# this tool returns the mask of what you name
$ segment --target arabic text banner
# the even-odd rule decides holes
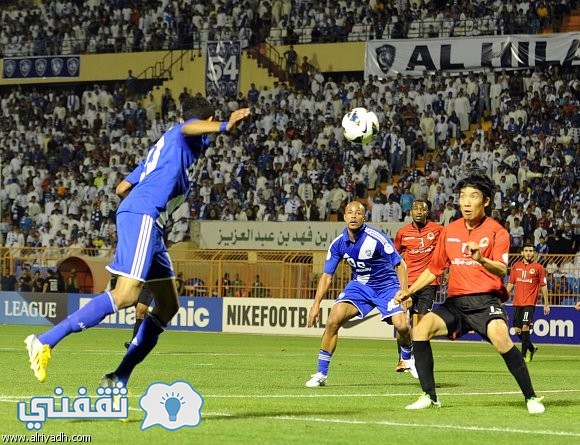
[[[258,222],[239,222],[201,221],[193,224],[199,224],[199,247],[205,249],[280,250],[327,250],[329,245],[345,228],[344,222]],[[392,238],[404,223],[372,223],[371,225],[382,230]]]
[[[520,69],[546,65],[575,66],[580,65],[580,33],[569,33],[565,34],[541,35],[507,35],[464,38],[389,40],[377,40],[366,42],[365,76],[374,75],[381,77],[401,75],[421,76],[426,72],[440,71],[459,72],[471,70]]]

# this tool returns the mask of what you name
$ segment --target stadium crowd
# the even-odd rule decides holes
[[[188,219],[291,221],[298,220],[328,220],[331,214],[339,214],[344,203],[353,198],[370,198],[372,221],[403,221],[414,198],[427,197],[433,204],[434,219],[447,223],[457,215],[452,186],[466,169],[481,168],[493,176],[499,187],[492,216],[506,224],[516,248],[529,238],[538,246],[542,237],[549,253],[572,253],[577,251],[578,221],[578,81],[575,72],[563,74],[555,67],[524,73],[471,73],[467,76],[433,75],[420,79],[400,78],[390,81],[379,79],[328,81],[316,70],[312,70],[310,91],[298,91],[283,83],[248,91],[235,99],[211,98],[217,108],[217,118],[246,103],[252,108],[252,119],[233,138],[220,134],[196,167],[196,178],[191,199],[178,210],[170,239],[173,243],[185,238]],[[113,247],[115,238],[114,212],[118,202],[113,188],[143,158],[149,146],[179,117],[179,103],[188,93],[184,91],[176,101],[167,89],[161,114],[152,95],[142,99],[126,95],[122,84],[112,90],[96,85],[79,95],[72,90],[22,91],[16,89],[0,98],[3,117],[0,135],[8,150],[3,150],[2,229],[6,246]],[[344,143],[340,123],[343,113],[354,106],[364,106],[378,113],[382,131],[373,144],[362,147]],[[390,182],[397,181],[384,195],[379,184]],[[414,168],[417,158],[425,159],[423,169]]]
[[[234,136],[220,134],[197,165],[192,194],[174,215],[169,243],[187,239],[190,219],[237,221],[311,221],[340,219],[346,203],[354,197],[369,201],[369,221],[406,221],[414,198],[427,198],[433,204],[433,218],[445,225],[458,216],[453,186],[468,170],[480,169],[490,174],[498,185],[492,216],[508,228],[515,252],[529,239],[540,253],[577,253],[580,243],[578,156],[580,133],[578,70],[572,67],[563,72],[555,66],[529,71],[467,73],[454,76],[444,73],[430,74],[418,79],[401,77],[391,79],[343,77],[338,80],[322,73],[303,58],[300,82],[292,85],[276,81],[273,87],[252,87],[235,98],[211,97],[218,120],[244,104],[252,109],[252,117]],[[3,142],[0,233],[5,247],[84,248],[113,248],[116,241],[115,210],[118,203],[114,190],[119,181],[143,159],[150,145],[180,118],[179,103],[192,92],[185,90],[176,97],[167,87],[159,105],[152,94],[135,96],[129,76],[126,84],[92,86],[82,91],[70,88],[15,89],[0,96],[0,138]],[[20,40],[47,41],[40,33],[52,28],[39,25],[39,20],[61,20],[73,22],[72,17],[95,18],[106,31],[114,21],[120,26],[141,26],[142,21],[170,30],[179,25],[176,17],[196,17],[191,14],[176,14],[179,8],[194,7],[187,2],[112,2],[105,10],[103,2],[94,0],[81,10],[79,2],[42,2],[43,11],[4,9],[0,42]],[[373,144],[361,147],[344,142],[340,122],[345,111],[360,105],[377,112],[382,131]],[[362,22],[369,15],[386,14],[393,3],[352,2],[343,7],[339,1],[337,20],[353,6]],[[526,6],[528,14],[538,10],[540,3],[479,1],[465,11],[508,8],[511,13]],[[329,15],[332,7],[324,3],[295,2],[290,6],[304,13],[292,15],[322,23],[317,14]],[[237,2],[214,6],[201,2],[195,7],[197,16],[215,7],[215,21],[240,19],[235,12]],[[276,15],[274,3],[288,9],[288,2],[274,2],[270,5],[244,9],[239,14],[273,15],[269,23],[282,23],[287,13]],[[440,2],[423,2],[424,12],[454,10],[462,1],[450,6]],[[151,49],[120,45],[119,51]],[[45,52],[63,52],[58,44]],[[83,18],[75,26],[85,27]]]
[[[128,0],[51,0],[35,3],[22,0],[2,3],[0,11],[0,56],[16,56],[147,51],[201,47],[209,40],[241,40],[245,46],[251,46],[269,39],[273,44],[288,43],[332,42],[386,38],[439,37],[524,33],[535,34],[546,28],[557,27],[562,17],[574,7],[575,1],[552,1],[458,0],[451,2],[444,0],[397,1],[393,0],[344,0],[339,2],[293,0],[246,0],[242,2],[227,1],[221,2],[164,0],[160,1]]]

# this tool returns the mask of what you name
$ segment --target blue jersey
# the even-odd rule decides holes
[[[182,134],[181,129],[185,123],[180,123],[167,131],[148,152],[146,159],[139,164],[125,179],[133,185],[131,192],[121,203],[116,213],[129,212],[148,215],[152,217],[158,226],[164,227],[169,217],[186,199],[190,190],[190,183],[193,178],[195,160],[209,146],[209,135],[187,137]]]
[[[401,257],[396,250],[392,241],[382,232],[365,224],[354,234],[356,240],[354,244],[350,239],[346,227],[341,235],[334,239],[330,245],[325,262],[324,272],[333,275],[340,261],[344,258],[351,267],[353,272],[353,280],[379,291],[387,289],[400,288],[398,276],[394,267],[401,263]]]

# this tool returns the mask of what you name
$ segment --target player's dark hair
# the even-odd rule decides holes
[[[455,189],[458,194],[462,189],[466,187],[470,187],[474,188],[478,190],[483,194],[484,198],[488,198],[493,199],[495,192],[496,187],[492,179],[487,176],[480,173],[473,173],[458,182]]]
[[[528,241],[529,242],[524,243],[523,248],[522,246],[522,251],[525,248],[534,248],[534,245],[532,243]]]
[[[432,208],[432,204],[430,200],[426,199],[415,199],[413,203],[417,202],[421,202],[426,204],[427,206],[428,212],[431,212]]]
[[[194,118],[202,120],[205,120],[213,116],[215,112],[215,107],[204,97],[200,95],[192,96],[185,99],[182,104],[182,117],[184,121],[186,121]]]

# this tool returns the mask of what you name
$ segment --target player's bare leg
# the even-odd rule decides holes
[[[417,372],[415,366],[415,360],[413,356],[413,346],[411,334],[411,327],[408,312],[394,314],[391,318],[393,325],[397,331],[397,344],[400,346],[401,360],[406,371],[410,372],[413,377],[418,378]]]
[[[312,375],[310,380],[306,382],[306,387],[315,387],[324,386],[326,381],[329,367],[332,356],[336,348],[338,337],[338,333],[343,324],[355,316],[359,314],[358,309],[350,303],[346,302],[338,302],[332,308],[327,321],[325,330],[322,337],[318,361],[318,369],[317,373]]]
[[[111,383],[121,382],[126,386],[131,374],[136,366],[145,359],[157,343],[159,335],[163,332],[169,322],[177,312],[179,308],[179,300],[175,283],[175,278],[161,280],[148,283],[155,300],[155,306],[151,313],[146,317],[140,327],[135,340],[131,344],[119,366],[114,373],[107,374],[104,378]]]

